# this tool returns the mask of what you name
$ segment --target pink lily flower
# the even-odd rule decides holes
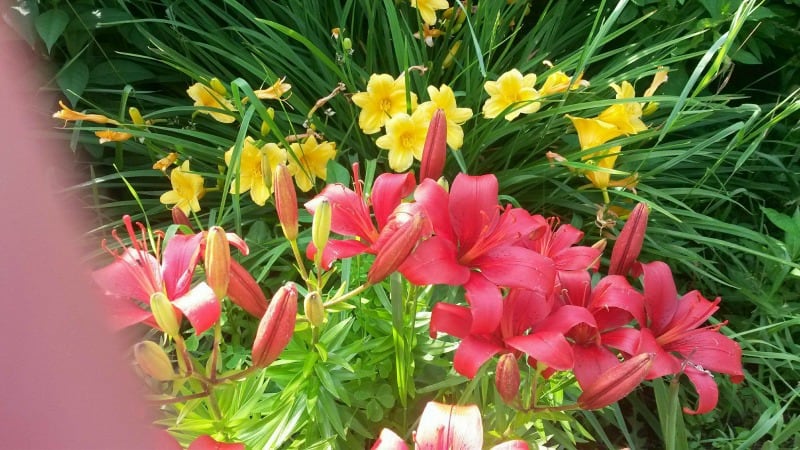
[[[455,352],[454,365],[456,371],[468,378],[473,378],[483,364],[495,355],[509,352],[517,355],[523,352],[532,358],[545,364],[553,370],[570,370],[573,366],[572,349],[562,333],[557,331],[532,331],[548,317],[554,305],[551,301],[540,292],[513,288],[502,302],[502,314],[500,323],[492,333],[474,333],[472,324],[474,315],[468,307],[440,302],[434,305],[431,318],[430,331],[432,338],[440,331],[463,340]]]
[[[313,215],[321,201],[326,198],[331,206],[331,231],[344,236],[351,236],[355,239],[330,239],[323,250],[322,265],[328,269],[335,260],[347,258],[366,253],[378,253],[375,245],[379,240],[381,230],[389,223],[393,213],[403,199],[412,193],[416,183],[412,173],[394,174],[386,173],[379,176],[375,180],[370,198],[375,221],[371,217],[370,208],[361,188],[361,182],[358,176],[358,166],[354,163],[354,180],[355,192],[341,184],[332,184],[325,187],[322,192],[305,204],[306,209]],[[306,252],[311,260],[318,249],[310,242]]]
[[[605,372],[620,363],[616,351],[610,350],[624,344],[625,335],[621,337],[615,332],[635,319],[640,322],[644,320],[644,309],[642,295],[631,286],[624,277],[616,275],[603,277],[596,286],[592,287],[589,272],[572,272],[562,279],[561,296],[566,304],[558,308],[539,326],[534,329],[535,332],[560,332],[570,341],[574,362],[572,369],[580,386],[585,388],[593,383]],[[527,353],[531,351],[528,336],[521,336],[510,342]]]
[[[585,236],[583,232],[569,224],[560,225],[556,217],[546,218],[547,226],[542,228],[540,233],[523,242],[525,246],[553,260],[557,274],[559,280],[562,273],[578,271],[583,272],[590,270],[596,271],[599,269],[600,259],[602,252],[600,248],[575,245]],[[534,216],[543,220],[541,216]]]
[[[136,223],[142,234],[141,240],[137,239],[130,216],[124,215],[123,220],[131,240],[131,247],[126,247],[113,231],[114,238],[125,248],[121,253],[108,250],[115,257],[115,261],[105,267],[93,272],[92,276],[96,282],[104,291],[111,314],[111,325],[113,329],[120,329],[142,322],[156,328],[152,313],[140,305],[148,305],[151,297],[154,293],[164,293],[174,306],[187,317],[197,334],[204,332],[218,320],[221,310],[220,304],[212,289],[204,282],[191,286],[194,270],[200,258],[203,234],[187,235],[175,235],[169,240],[159,258],[150,253],[142,224]]]
[[[655,360],[646,378],[652,379],[671,374],[685,373],[698,392],[698,407],[693,410],[684,406],[684,412],[691,414],[704,414],[714,409],[718,400],[718,387],[710,371],[729,374],[733,383],[740,383],[744,377],[741,359],[742,352],[738,343],[718,332],[724,323],[701,327],[718,309],[720,298],[710,301],[706,299],[695,289],[679,298],[669,265],[659,261],[642,264],[645,306],[647,317],[647,326],[640,329],[637,353],[655,353]]]
[[[414,436],[415,448],[419,450],[448,450],[452,449],[469,450],[483,450],[483,430],[481,413],[477,405],[450,405],[433,402],[428,402],[420,418],[420,423]],[[377,442],[373,445],[372,450],[408,450],[408,446],[399,436],[389,429],[383,429]],[[513,440],[494,446],[491,450],[529,450],[528,444],[520,440]]]
[[[411,282],[418,285],[443,284],[464,286],[473,317],[472,333],[492,333],[500,322],[502,314],[502,287],[536,290],[549,294],[554,287],[555,269],[551,260],[522,245],[521,241],[539,232],[545,223],[536,219],[521,208],[501,208],[498,204],[498,181],[493,175],[475,176],[460,174],[455,178],[449,193],[431,179],[424,179],[413,194],[416,202],[421,205],[432,225],[434,235],[421,243],[400,268],[400,272]]]

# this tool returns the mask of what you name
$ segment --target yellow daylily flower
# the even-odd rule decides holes
[[[582,118],[566,115],[572,122],[578,134],[581,150],[588,150],[601,145],[624,134],[620,129],[613,125],[596,118]],[[613,169],[622,146],[615,146],[610,148],[584,154],[580,158],[588,164],[595,165],[603,169]],[[607,196],[606,191],[610,181],[610,173],[605,171],[586,170],[584,174],[595,187],[603,190],[605,198]]]
[[[668,80],[668,75],[669,69],[663,66],[659,66],[658,69],[659,69],[654,76],[651,84],[645,92],[643,96],[648,97],[653,96],[655,92],[660,85],[664,83]],[[645,115],[653,113],[658,107],[658,102],[649,102],[643,109],[643,114]]]
[[[389,151],[388,159],[390,167],[397,172],[406,172],[411,166],[414,159],[421,160],[430,118],[425,121],[424,112],[416,112],[410,116],[404,112],[394,116],[386,123],[386,135],[379,137],[376,141],[377,146]]]
[[[538,91],[534,87],[536,80],[536,74],[523,75],[519,70],[513,69],[499,76],[498,81],[487,81],[483,87],[490,96],[483,105],[483,113],[486,118],[495,118],[508,108],[514,107],[503,116],[510,122],[521,114],[529,114],[538,111],[541,105],[537,100],[540,96]]]
[[[433,28],[426,24],[423,24],[422,33],[418,32],[413,34],[414,37],[418,39],[422,38],[428,47],[434,47],[434,39],[443,35],[444,34],[440,29]]]
[[[239,176],[238,191],[235,181],[231,183],[230,194],[240,194],[250,191],[250,195],[253,201],[260,206],[264,206],[272,191],[271,182],[272,172],[277,165],[287,162],[286,151],[274,143],[268,143],[259,148],[252,137],[248,136],[244,142],[239,162]],[[230,148],[224,155],[225,163],[230,167],[234,149]]]
[[[424,23],[430,26],[435,25],[437,20],[436,15],[436,10],[444,10],[449,8],[450,6],[447,0],[410,0],[411,6],[418,9],[420,15]]]
[[[97,131],[94,133],[99,139],[99,143],[103,144],[107,142],[119,142],[129,140],[134,136],[131,134],[126,132],[111,130],[104,130],[102,131]]]
[[[629,102],[612,105],[605,109],[597,118],[602,121],[613,125],[619,128],[624,134],[634,134],[646,130],[647,126],[641,121],[642,111],[642,104],[638,102]],[[635,97],[635,91],[632,85],[628,81],[623,81],[621,87],[613,82],[610,86],[615,90],[617,99],[627,99]]]
[[[324,141],[318,143],[313,135],[306,139],[303,143],[291,143],[291,150],[296,158],[288,158],[288,168],[290,173],[295,177],[295,181],[298,187],[304,192],[311,190],[317,177],[323,180],[327,179],[327,163],[336,156],[336,143]]]
[[[80,113],[71,109],[64,104],[63,101],[59,101],[60,111],[55,112],[52,116],[54,118],[66,121],[86,121],[101,124],[110,124],[119,125],[119,122],[106,116],[98,114],[88,114]]]
[[[406,112],[408,107],[406,103],[406,92],[405,81],[402,75],[395,79],[387,74],[372,74],[368,82],[366,92],[358,92],[352,96],[352,101],[361,108],[358,121],[360,127],[365,134],[373,134],[379,132],[389,118],[397,114]],[[410,93],[412,111],[417,105],[417,94]]]
[[[562,71],[557,71],[557,72],[550,74],[546,79],[543,85],[539,90],[539,94],[542,96],[546,96],[564,92],[568,90],[576,90],[581,86],[589,82],[582,80],[582,75],[579,75],[574,82],[570,86],[571,77]]]
[[[264,100],[277,99],[281,99],[282,96],[291,89],[292,86],[288,83],[284,82],[286,77],[283,77],[275,82],[274,84],[267,89],[255,90],[254,93],[258,98]]]
[[[430,123],[434,113],[438,109],[444,110],[447,123],[447,144],[456,151],[463,146],[463,138],[464,134],[461,125],[473,116],[473,111],[469,108],[458,108],[456,101],[455,94],[449,86],[442,84],[438,89],[433,86],[428,86],[427,90],[431,100],[427,102],[420,104],[414,114],[419,114],[425,123]]]
[[[190,210],[196,212],[200,210],[199,200],[205,194],[204,183],[202,176],[190,172],[189,161],[187,160],[179,167],[173,169],[170,175],[171,184],[173,189],[161,195],[160,202],[166,205],[174,205],[186,215],[188,215]]]
[[[195,101],[194,106],[231,111],[235,110],[232,103],[221,94],[215,90],[198,82],[189,87],[186,92]],[[204,109],[197,111],[204,114],[208,114],[217,121],[223,123],[231,123],[235,121],[235,117],[230,113],[212,111]]]

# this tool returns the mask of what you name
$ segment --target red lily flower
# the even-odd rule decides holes
[[[516,355],[522,352],[556,370],[570,370],[573,365],[572,351],[563,334],[556,331],[530,331],[547,318],[554,305],[540,292],[513,288],[502,302],[502,314],[500,323],[492,333],[474,333],[472,324],[474,317],[471,310],[467,307],[440,302],[434,305],[430,326],[431,337],[435,337],[439,331],[463,339],[455,353],[454,366],[457,372],[469,378],[473,378],[484,363],[496,354],[512,352]]]
[[[584,237],[583,232],[569,224],[560,225],[557,217],[551,217],[546,220],[547,227],[541,227],[541,232],[524,242],[525,246],[553,260],[559,279],[561,273],[566,272],[579,271],[584,272],[590,269],[595,271],[599,270],[600,257],[602,252],[600,248],[575,245]],[[542,216],[535,216],[543,220]]]
[[[415,200],[424,210],[433,227],[434,236],[423,241],[400,268],[400,272],[411,282],[418,285],[440,284],[463,285],[474,316],[472,333],[492,333],[499,323],[502,315],[502,287],[536,290],[549,294],[554,287],[555,271],[552,261],[536,252],[522,246],[521,240],[537,233],[544,223],[535,219],[526,211],[520,208],[501,208],[498,204],[498,181],[493,175],[475,176],[458,174],[449,193],[431,179],[424,179],[414,193]]]
[[[737,343],[719,332],[724,323],[699,328],[718,308],[720,298],[710,301],[706,299],[695,289],[679,298],[669,266],[661,261],[642,264],[645,308],[647,315],[647,326],[640,329],[637,353],[654,353],[656,357],[646,379],[652,379],[671,374],[685,373],[698,392],[698,407],[693,410],[684,406],[684,412],[691,414],[704,414],[715,408],[718,398],[718,388],[710,371],[729,374],[733,383],[740,383],[744,378],[741,360],[741,348]]]
[[[452,449],[471,450],[481,450],[483,446],[483,435],[482,418],[479,408],[475,405],[450,405],[433,402],[428,402],[423,412],[416,432],[414,436],[415,448],[419,450],[448,450]],[[373,445],[372,450],[407,450],[408,446],[400,437],[390,430],[384,428],[377,442]],[[523,441],[517,440],[506,442],[493,447],[492,450],[529,450],[529,445]]]
[[[643,300],[641,294],[632,288],[623,276],[606,276],[592,289],[589,272],[574,272],[563,278],[561,295],[567,304],[558,308],[540,325],[534,328],[533,334],[547,331],[561,333],[570,341],[574,362],[572,369],[581,387],[585,388],[593,383],[605,372],[620,363],[616,352],[609,348],[616,348],[618,336],[615,331],[628,324],[634,318],[641,322],[644,318]],[[527,353],[532,350],[529,336],[520,336],[509,342]]]
[[[414,174],[394,174],[386,173],[377,177],[374,183],[370,200],[377,224],[373,223],[370,213],[370,208],[363,194],[358,176],[358,166],[354,163],[354,191],[341,184],[332,184],[325,187],[322,192],[304,205],[312,215],[321,201],[326,198],[332,207],[330,230],[344,236],[352,236],[356,238],[343,240],[330,239],[323,251],[322,264],[327,270],[335,260],[351,257],[364,253],[376,253],[376,249],[372,247],[378,240],[380,232],[390,220],[391,215],[405,197],[411,194],[415,185]],[[317,250],[313,243],[309,243],[307,250],[308,257],[313,260]]]
[[[123,221],[130,236],[132,248],[125,246],[115,233],[111,233],[124,248],[122,253],[107,250],[115,256],[115,261],[109,265],[93,272],[92,276],[108,298],[111,311],[111,324],[113,329],[120,329],[139,323],[144,322],[153,327],[156,325],[151,312],[139,306],[149,304],[151,296],[155,293],[164,293],[174,306],[186,316],[198,334],[208,329],[218,320],[220,313],[220,303],[212,290],[204,281],[191,288],[192,277],[201,253],[202,234],[190,235],[175,235],[167,243],[159,259],[149,252],[144,234],[144,225],[137,223],[142,235],[142,240],[137,239],[130,216],[124,215]]]

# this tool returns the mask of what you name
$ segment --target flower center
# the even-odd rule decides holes
[[[381,110],[388,113],[391,110],[392,104],[391,100],[389,98],[385,98],[380,101],[380,106]]]

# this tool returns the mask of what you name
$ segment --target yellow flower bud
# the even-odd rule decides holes
[[[311,291],[304,299],[304,311],[307,318],[312,327],[318,327],[323,324],[326,314],[324,306],[319,294],[315,291]]]
[[[456,41],[450,49],[442,64],[442,68],[447,69],[453,65],[454,59],[459,50],[462,41]]]
[[[260,129],[262,136],[266,137],[269,133],[271,129],[270,126],[269,122],[265,121],[263,121]],[[274,119],[275,113],[275,112],[274,108],[270,107],[267,109],[267,113],[270,118],[270,119]]]
[[[206,282],[212,289],[218,299],[222,299],[226,295],[230,279],[230,268],[231,264],[230,247],[225,231],[220,226],[213,226],[208,231],[206,237],[206,244],[204,258],[204,264],[206,275]]]
[[[137,364],[142,371],[147,375],[159,381],[167,381],[175,379],[176,375],[169,357],[159,345],[151,341],[143,341],[134,345],[134,357]]]
[[[139,125],[143,125],[146,123],[145,122],[140,112],[137,108],[133,107],[130,107],[128,111],[129,115],[131,118],[134,124]]]
[[[219,94],[223,96],[227,95],[227,90],[223,83],[217,78],[215,77],[210,80],[209,84],[212,89]]]
[[[150,308],[156,322],[161,330],[174,339],[180,336],[180,325],[174,307],[165,294],[161,292],[156,292],[150,296]]]
[[[312,224],[312,241],[317,250],[315,257],[315,263],[318,267],[321,263],[322,255],[329,239],[332,216],[332,208],[328,199],[322,198],[317,208],[314,213]]]

